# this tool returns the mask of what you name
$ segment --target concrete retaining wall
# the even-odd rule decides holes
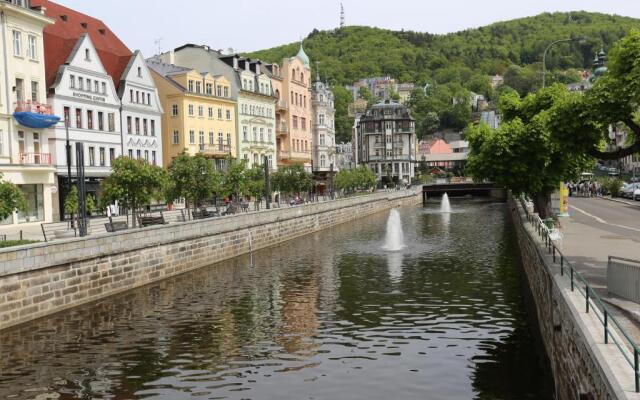
[[[570,281],[567,276],[561,276],[558,264],[553,264],[552,257],[547,252],[534,230],[528,223],[523,208],[510,197],[508,204],[516,230],[525,274],[532,296],[542,338],[551,366],[556,388],[556,398],[560,400],[591,399],[615,399],[640,398],[634,391],[633,372],[613,343],[604,345],[604,331],[593,311],[586,313],[585,300],[579,292],[570,290]]]
[[[33,245],[0,251],[0,330],[15,325],[85,303],[240,255],[256,249],[263,248],[323,229],[397,206],[419,204],[421,199],[418,193],[404,191],[400,192],[386,192],[322,203],[250,213],[234,216],[172,224],[91,237],[79,240],[71,239]]]

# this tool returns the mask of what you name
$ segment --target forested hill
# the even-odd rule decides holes
[[[428,96],[416,90],[409,105],[416,120],[418,137],[443,129],[462,129],[470,122],[471,108],[459,100],[469,98],[468,91],[484,95],[490,100],[498,97],[491,86],[489,75],[504,74],[504,88],[511,87],[522,95],[541,87],[541,59],[545,47],[555,40],[567,38],[585,38],[567,43],[559,43],[548,53],[547,66],[550,71],[546,82],[570,83],[580,80],[579,70],[591,68],[595,53],[602,47],[606,51],[631,29],[640,29],[640,19],[587,12],[569,12],[564,13],[546,13],[535,16],[497,23],[487,26],[444,35],[438,35],[408,31],[394,31],[362,26],[350,26],[329,31],[314,30],[304,41],[304,48],[311,59],[315,77],[315,62],[319,61],[320,76],[332,85],[336,99],[336,132],[338,140],[349,141],[352,121],[347,115],[347,106],[353,97],[343,86],[365,77],[391,75],[398,82],[414,82],[420,87],[427,83],[431,84]],[[250,57],[270,62],[278,62],[297,53],[299,42],[246,54]]]
[[[550,55],[547,65],[553,69],[583,68],[590,67],[595,52],[601,47],[608,48],[631,28],[640,28],[640,19],[587,12],[567,12],[563,13],[546,13],[535,16],[495,23],[487,26],[444,35],[438,35],[408,31],[393,31],[370,27],[354,26],[328,31],[313,31],[304,41],[305,50],[313,62],[320,61],[321,74],[336,84],[346,84],[367,76],[391,75],[401,81],[426,82],[433,79],[439,82],[450,80],[447,69],[451,66],[465,67],[474,72],[489,74],[504,73],[507,67],[512,64],[523,66],[540,62],[544,47],[553,40],[569,37],[584,37],[586,41],[558,45]],[[282,58],[297,54],[299,43],[285,45],[248,54],[270,62],[280,62]]]

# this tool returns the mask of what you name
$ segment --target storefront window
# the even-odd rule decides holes
[[[26,199],[27,207],[25,212],[20,211],[18,214],[18,223],[38,222],[44,220],[44,206],[43,185],[30,184],[32,185],[18,185],[24,194]]]

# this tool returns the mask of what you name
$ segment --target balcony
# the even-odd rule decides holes
[[[248,144],[250,148],[261,149],[266,149],[275,145],[275,143],[262,140],[261,141],[255,140],[251,141],[244,141],[244,143],[248,143]]]
[[[286,100],[281,99],[276,102],[276,111],[284,111],[288,110],[288,104]]]
[[[52,106],[43,103],[28,101],[19,101],[15,103],[14,117],[20,125],[30,128],[41,129],[48,128],[56,124],[61,119],[53,114]]]
[[[215,156],[213,157],[221,156],[223,157],[229,154],[231,150],[231,146],[226,144],[206,144],[202,143],[198,145],[198,151],[206,156]]]
[[[288,161],[295,162],[311,162],[311,152],[303,150],[299,151],[279,150],[278,153],[278,160]]]
[[[289,132],[288,128],[286,124],[281,123],[276,126],[276,135],[281,136],[285,136],[289,134]]]
[[[23,165],[51,165],[51,153],[19,153],[19,163]]]

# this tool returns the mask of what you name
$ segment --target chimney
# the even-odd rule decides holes
[[[172,50],[168,52],[168,64],[175,64],[175,54],[174,50]]]
[[[261,71],[261,67],[260,69],[261,62],[259,61],[258,60],[255,64],[255,71],[256,75],[260,75]]]
[[[250,63],[251,63],[250,59],[246,59],[244,62],[244,67],[246,71],[249,71],[250,69]]]
[[[238,56],[236,55],[234,55],[233,60],[233,68],[236,70],[238,70]]]

